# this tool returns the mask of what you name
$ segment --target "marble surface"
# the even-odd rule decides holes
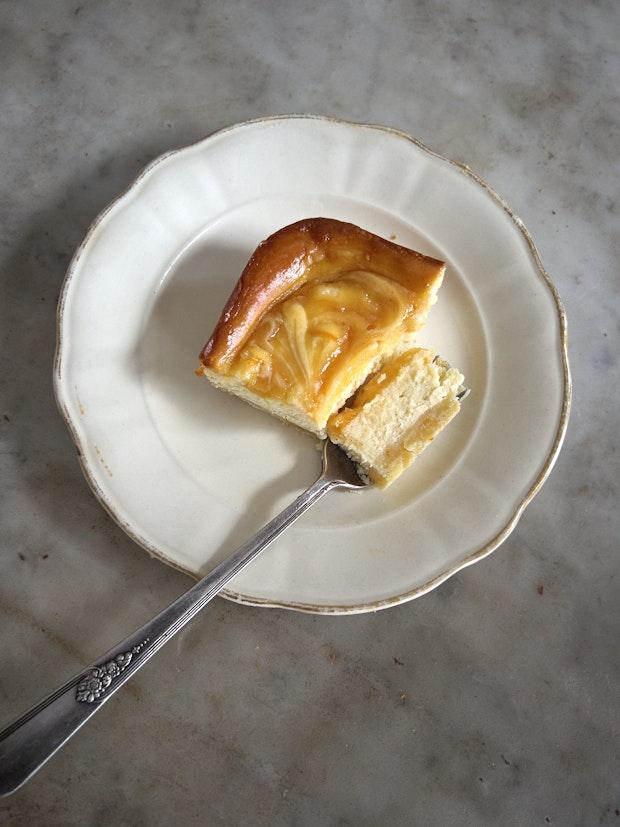
[[[506,197],[528,225],[567,306],[575,398],[566,444],[552,476],[501,550],[418,601],[374,615],[334,618],[246,608],[217,600],[19,793],[0,802],[0,822],[10,825],[294,824],[555,825],[620,824],[619,705],[620,654],[618,385],[619,381],[618,96],[620,6],[612,0],[596,2],[340,2],[42,2],[24,1],[0,6],[0,154],[1,402],[0,713],[5,722],[177,596],[190,581],[147,557],[102,511],[82,479],[71,441],[55,408],[51,384],[55,304],[68,260],[95,214],[155,155],[239,120],[272,113],[317,112],[400,127],[450,157],[465,161]]]

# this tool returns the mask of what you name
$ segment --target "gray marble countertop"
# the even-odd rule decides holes
[[[381,2],[114,2],[25,0],[0,5],[0,119],[1,435],[0,714],[5,722],[161,608],[188,586],[186,577],[149,558],[104,514],[82,478],[69,436],[54,406],[51,381],[56,299],[69,258],[91,220],[155,155],[240,120],[273,113],[314,112],[400,127],[449,157],[466,162],[508,200],[528,226],[567,307],[575,399],[565,447],[549,480],[502,549],[420,600],[379,614],[337,618],[247,608],[217,600],[20,792],[0,802],[0,822],[11,825],[319,825],[573,825],[620,824],[619,722],[620,718],[619,461],[618,100],[620,4],[601,2]]]

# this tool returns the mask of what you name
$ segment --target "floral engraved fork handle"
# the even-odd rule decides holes
[[[145,646],[149,639],[147,638],[141,643],[135,646],[129,651],[118,655],[104,664],[91,668],[78,683],[76,693],[76,699],[81,702],[92,703],[100,699],[108,689],[115,678],[127,668],[135,655]]]
[[[335,446],[325,440],[323,473],[305,492],[208,574],[161,612],[108,652],[99,660],[47,696],[0,732],[0,795],[10,794],[25,782],[53,755],[138,671],[175,635],[237,574],[241,571],[306,510],[334,487],[359,490],[367,486],[360,478],[352,462]]]

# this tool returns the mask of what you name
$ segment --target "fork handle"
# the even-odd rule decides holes
[[[127,682],[154,654],[178,632],[236,575],[254,559],[305,511],[332,488],[338,487],[338,482],[321,477],[290,505],[208,574],[145,625],[114,647],[105,655],[41,701],[0,733],[0,795],[8,795],[20,787],[90,719],[123,684]]]

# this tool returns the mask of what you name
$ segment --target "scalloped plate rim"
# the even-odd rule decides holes
[[[407,602],[429,592],[458,572],[486,557],[502,544],[513,531],[526,507],[537,494],[548,477],[558,456],[566,433],[572,400],[572,383],[568,358],[566,313],[557,289],[543,265],[540,255],[525,224],[500,195],[467,165],[448,158],[433,150],[416,138],[401,130],[378,124],[357,122],[330,116],[311,114],[283,114],[251,119],[222,128],[189,144],[166,151],[147,164],[127,187],[100,212],[89,226],[84,238],[71,259],[58,297],[56,323],[56,344],[53,372],[53,386],[57,406],[74,443],[82,472],[95,497],[110,516],[129,537],[152,556],[196,580],[196,575],[165,555],[116,513],[98,482],[87,461],[69,409],[64,400],[62,386],[64,347],[62,328],[66,297],[80,259],[95,232],[112,209],[136,193],[140,184],[164,162],[177,154],[206,143],[227,132],[256,124],[298,119],[325,121],[384,132],[410,142],[426,153],[455,167],[478,184],[511,219],[525,240],[536,270],[552,295],[558,316],[563,374],[563,397],[558,426],[552,446],[539,473],[526,494],[518,503],[511,518],[500,532],[490,541],[467,557],[420,586],[392,597],[367,603],[326,606],[293,601],[280,601],[260,598],[226,589],[218,593],[225,599],[248,606],[285,609],[306,613],[325,615],[347,615],[375,611]]]

